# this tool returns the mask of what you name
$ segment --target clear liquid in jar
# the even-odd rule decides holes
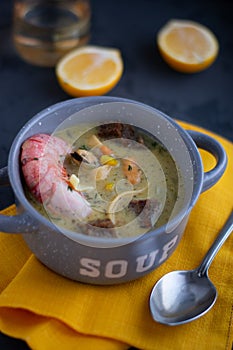
[[[60,57],[72,49],[85,44],[89,41],[90,33],[90,9],[89,2],[81,0],[77,1],[61,1],[19,1],[15,3],[14,16],[14,29],[13,36],[15,47],[21,57],[26,61],[33,64],[43,66],[54,66]]]

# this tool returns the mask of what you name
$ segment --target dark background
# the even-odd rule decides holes
[[[199,125],[215,132],[233,141],[233,109],[232,105],[233,63],[233,2],[224,0],[214,1],[196,0],[192,1],[176,0],[92,0],[92,34],[90,44],[114,47],[121,49],[124,65],[124,74],[117,86],[108,94],[112,96],[118,96],[137,100],[158,108],[172,117]],[[24,124],[36,113],[52,104],[70,98],[58,85],[53,68],[36,67],[23,62],[17,55],[12,44],[12,0],[0,0],[0,151],[0,168],[6,166],[9,150],[13,139]],[[209,27],[215,34],[219,40],[220,48],[219,56],[213,65],[203,72],[192,74],[181,74],[168,67],[161,58],[156,47],[156,33],[170,18],[185,19],[197,21]],[[0,334],[0,349],[5,350],[15,349],[20,350],[29,349],[25,343]],[[0,188],[0,210],[13,202],[13,196],[9,188]]]

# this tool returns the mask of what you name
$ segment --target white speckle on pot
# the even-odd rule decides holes
[[[40,122],[38,122],[38,125],[41,126],[43,124]]]

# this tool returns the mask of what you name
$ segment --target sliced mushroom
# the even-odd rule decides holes
[[[72,153],[70,153],[70,158],[74,164],[78,165],[79,167],[82,161],[82,157],[80,157],[78,153],[76,151]]]
[[[96,181],[105,180],[108,176],[112,168],[112,166],[108,165],[104,165],[102,166],[101,166],[96,169],[95,170],[96,174],[95,172],[95,177]]]
[[[102,153],[100,154],[108,155],[112,155],[113,153],[113,152],[107,145],[102,143],[98,138],[96,135],[92,135],[89,140],[89,146],[94,148],[94,147],[98,149]]]
[[[118,194],[110,204],[107,211],[108,213],[108,215],[113,224],[115,224],[115,213],[120,210],[128,206],[128,205],[132,199],[132,197],[136,194],[143,192],[146,188],[145,187],[143,188],[138,190],[126,191],[119,194]]]
[[[77,161],[82,161],[89,165],[93,167],[98,167],[99,165],[98,159],[97,158],[92,152],[82,149],[78,149],[78,150],[74,152],[71,154],[73,158],[77,159]]]
[[[97,136],[93,134],[89,139],[89,143],[88,141],[90,147],[94,147],[98,146],[101,147],[103,145],[101,141],[99,140]]]

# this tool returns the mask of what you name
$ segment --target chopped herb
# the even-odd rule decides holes
[[[162,152],[162,148],[160,147],[158,147],[158,151],[160,155]]]
[[[85,150],[88,150],[87,146],[84,144],[83,145],[78,148]]]
[[[68,190],[72,192],[73,190],[73,189],[69,184],[67,187],[67,191]]]
[[[128,171],[131,171],[132,170],[132,166],[130,165],[128,165]]]
[[[35,158],[37,157],[33,158],[33,160],[39,160],[39,158]]]

